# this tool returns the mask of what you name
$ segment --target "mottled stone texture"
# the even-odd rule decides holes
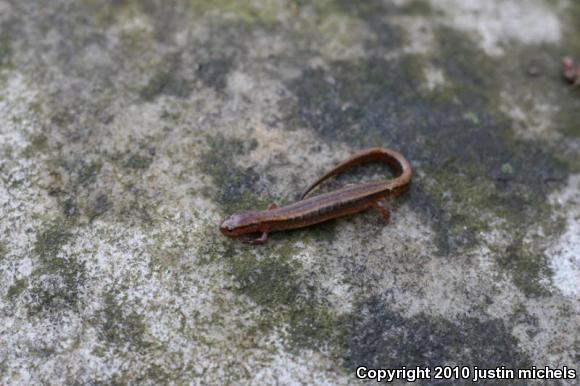
[[[580,56],[580,4],[570,0],[408,0],[177,0],[0,0],[0,384],[354,384],[356,366],[379,367],[458,365],[486,367],[578,367],[580,355],[580,92],[561,80],[561,56]],[[384,227],[374,211],[302,230],[273,234],[265,247],[250,247],[222,237],[216,228],[221,218],[235,211],[291,202],[314,178],[353,152],[368,146],[388,146],[404,152],[416,169],[411,191],[393,204],[392,222]],[[327,188],[381,176],[385,170],[371,167],[338,179]]]

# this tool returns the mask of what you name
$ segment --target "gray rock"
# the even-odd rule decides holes
[[[354,384],[356,367],[381,368],[461,366],[580,369],[580,135],[578,120],[580,94],[561,80],[561,56],[579,56],[580,4],[570,1],[343,1],[208,1],[55,0],[43,5],[31,0],[0,1],[0,384],[231,384]],[[251,247],[223,237],[216,228],[222,218],[234,212],[292,202],[312,180],[359,149],[372,146],[394,147],[410,159],[416,172],[410,192],[394,202],[391,223],[384,227],[374,211],[300,230],[273,234],[265,247]],[[380,178],[384,169],[370,167],[332,182],[328,189],[365,178]],[[425,379],[422,384],[441,384],[441,380]]]

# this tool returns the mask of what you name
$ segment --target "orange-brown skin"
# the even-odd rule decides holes
[[[385,221],[388,221],[390,215],[382,200],[398,196],[409,188],[412,177],[412,169],[410,163],[399,153],[393,150],[384,148],[370,148],[362,151],[342,162],[307,188],[298,202],[279,208],[275,204],[271,204],[267,210],[261,211],[242,212],[231,216],[224,220],[220,226],[220,230],[225,236],[232,237],[260,233],[260,237],[244,241],[253,244],[261,244],[265,242],[269,232],[299,228],[360,212],[372,207],[379,209]],[[385,162],[398,173],[394,179],[370,182],[344,187],[337,190],[307,198],[308,193],[322,182],[355,166],[366,164],[373,162]]]

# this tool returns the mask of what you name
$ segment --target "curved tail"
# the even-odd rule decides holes
[[[394,169],[396,176],[392,181],[401,180],[402,184],[410,182],[412,175],[412,169],[410,164],[404,156],[398,152],[387,148],[370,148],[359,152],[355,154],[348,159],[340,163],[304,190],[299,199],[303,200],[313,189],[326,180],[357,166],[363,165],[368,163],[379,162],[387,163],[390,167]]]

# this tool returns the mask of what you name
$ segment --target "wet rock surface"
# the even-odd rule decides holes
[[[364,1],[320,0],[214,1],[55,0],[41,7],[36,1],[0,1],[0,384],[120,383],[256,383],[353,384],[356,366],[392,368],[447,365],[518,368],[567,366],[578,370],[580,339],[580,93],[561,79],[561,57],[580,56],[580,7],[572,1]],[[311,181],[355,151],[368,146],[393,147],[407,156],[416,170],[411,190],[394,203],[390,225],[384,227],[374,211],[304,229],[271,235],[267,245],[255,248],[221,236],[216,224],[232,212],[292,202]],[[369,167],[339,178],[327,188],[384,176],[384,169]]]

